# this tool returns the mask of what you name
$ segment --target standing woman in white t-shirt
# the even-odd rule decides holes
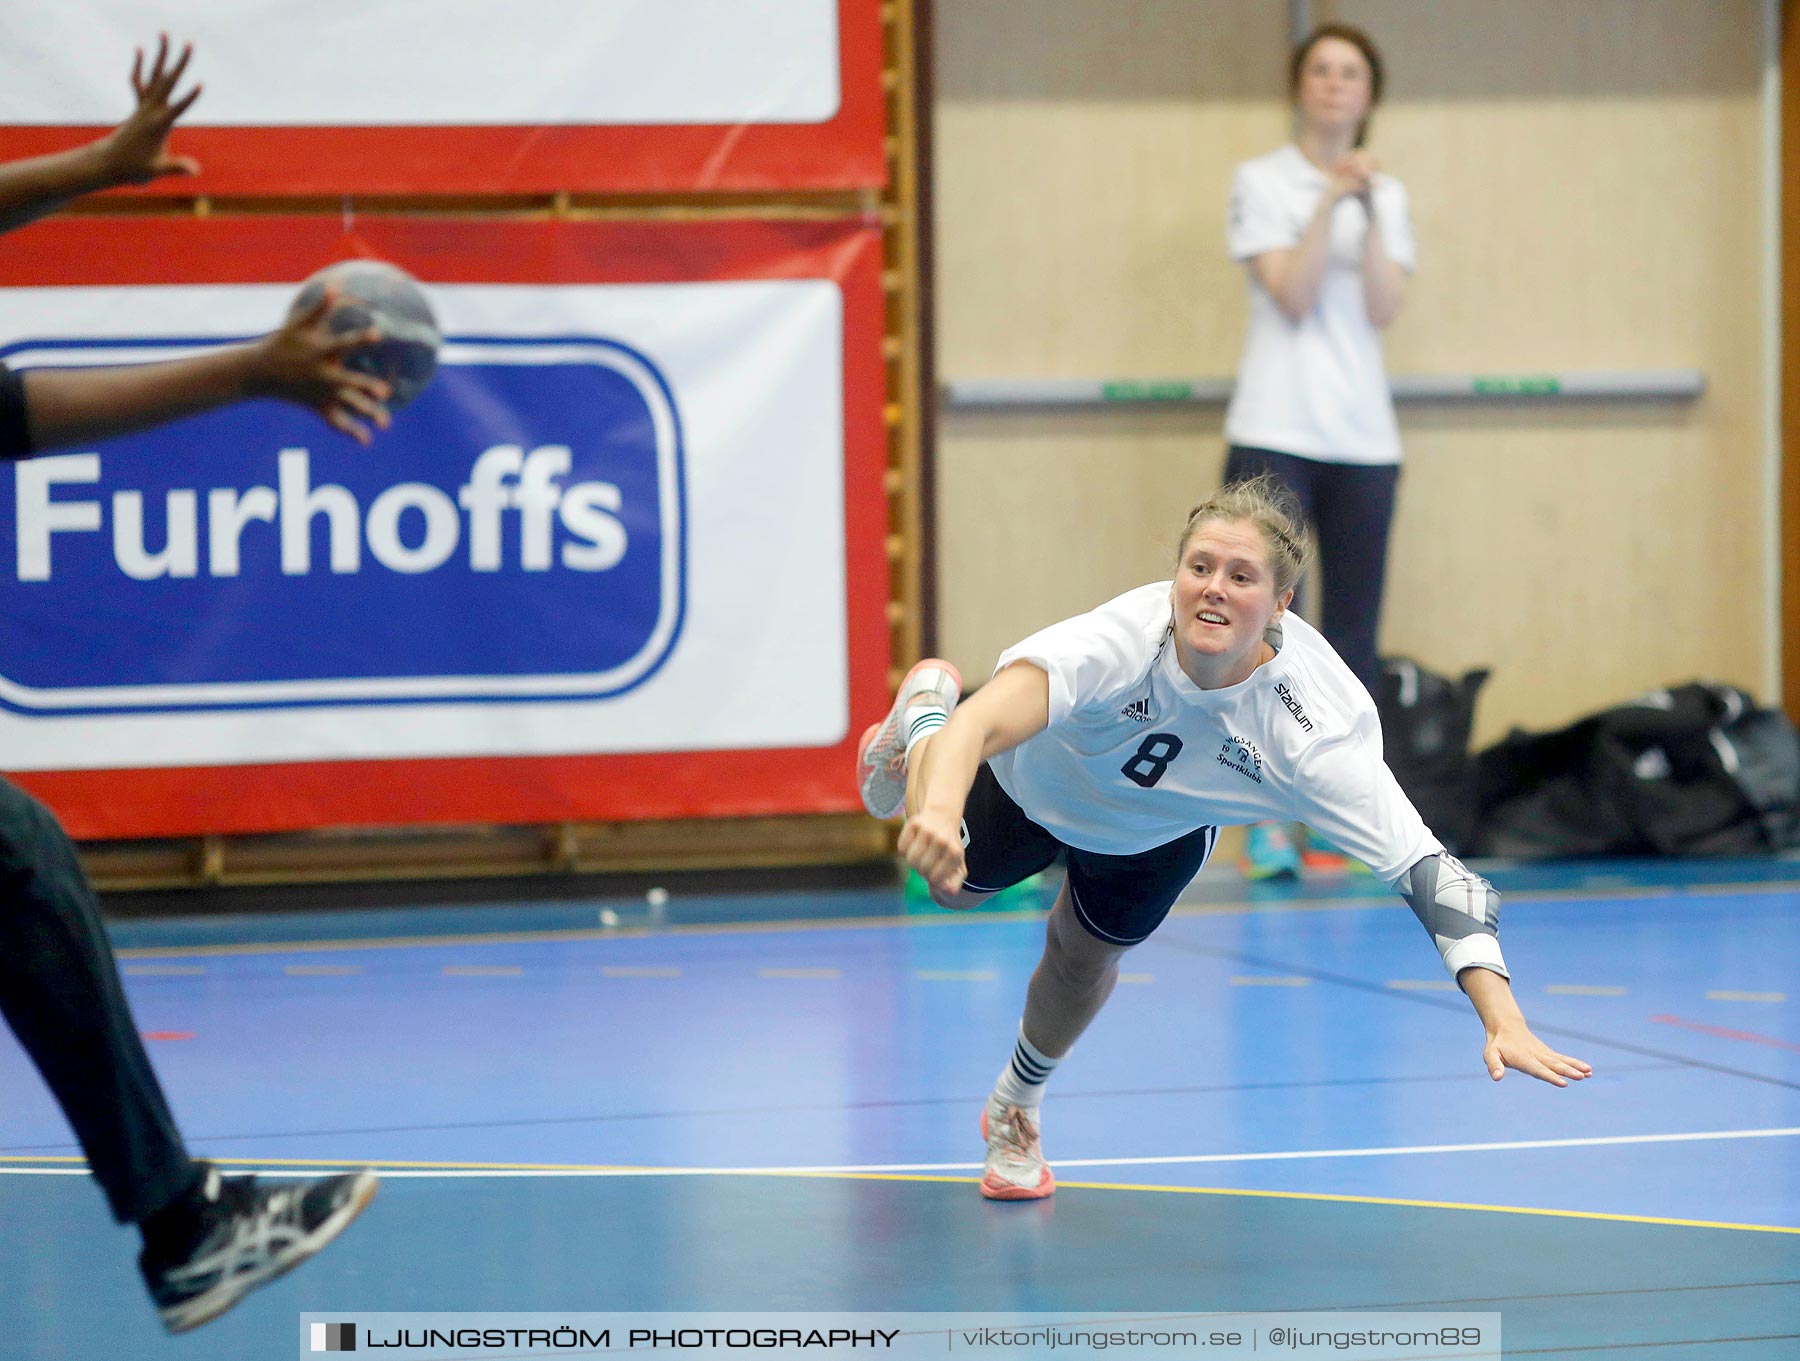
[[[1415,245],[1401,182],[1379,171],[1365,146],[1370,115],[1382,92],[1382,63],[1368,35],[1348,25],[1326,24],[1316,29],[1293,53],[1289,75],[1297,127],[1294,143],[1238,167],[1231,188],[1228,245],[1231,257],[1247,266],[1250,317],[1235,388],[1225,419],[1227,484],[1270,473],[1295,493],[1318,539],[1323,580],[1316,613],[1326,637],[1363,685],[1373,691],[1378,677],[1377,633],[1401,449],[1379,336],[1402,308]],[[1298,857],[1279,828],[1252,828],[1245,867],[1256,878],[1298,869]]]
[[[1531,1033],[1511,992],[1497,937],[1499,899],[1490,886],[1446,853],[1382,762],[1380,727],[1369,695],[1321,636],[1287,609],[1310,551],[1305,530],[1278,485],[1266,478],[1224,488],[1189,514],[1172,580],[1154,582],[1032,635],[1000,655],[994,677],[959,708],[960,680],[950,663],[927,659],[910,670],[886,719],[865,733],[859,755],[862,800],[875,817],[907,816],[898,847],[943,907],[968,907],[1064,858],[1067,877],[1048,918],[1044,955],[1030,982],[1016,1043],[981,1116],[988,1151],[980,1190],[993,1199],[1041,1199],[1056,1185],[1039,1145],[1039,1110],[1046,1079],[1110,996],[1122,956],[1154,931],[1213,850],[1218,827],[1274,818],[1305,820],[1358,856],[1406,898],[1485,1026],[1484,1065],[1496,1081],[1509,1066],[1559,1086],[1592,1073],[1586,1063],[1554,1051]]]

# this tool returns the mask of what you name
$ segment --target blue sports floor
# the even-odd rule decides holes
[[[977,1195],[979,1104],[1010,1052],[1025,985],[1041,948],[1041,903],[965,916],[920,910],[897,889],[677,898],[652,921],[642,899],[121,922],[115,929],[132,1004],[195,1151],[263,1171],[373,1163],[385,1178],[371,1211],[320,1257],[191,1336],[164,1338],[134,1276],[135,1235],[112,1224],[56,1110],[10,1035],[0,1041],[0,1356],[26,1358],[290,1358],[303,1311],[1105,1310],[1448,1309],[1502,1313],[1507,1356],[1674,1358],[1800,1357],[1800,862],[1491,871],[1506,897],[1503,935],[1521,1003],[1541,1037],[1594,1065],[1594,1078],[1561,1091],[1513,1073],[1494,1085],[1480,1066],[1481,1030],[1409,911],[1363,878],[1251,893],[1229,872],[1209,871],[1155,937],[1130,955],[1112,1003],[1050,1082],[1043,1139],[1061,1186],[1050,1202],[990,1205]]]

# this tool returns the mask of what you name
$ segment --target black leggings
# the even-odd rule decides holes
[[[96,902],[71,842],[48,809],[11,783],[0,778],[0,1010],[47,1083],[73,1129],[117,1220],[134,1223],[171,1203],[194,1185],[197,1171],[179,1135],[132,1018]]]
[[[1108,945],[1131,946],[1143,941],[1161,924],[1180,895],[1208,861],[1217,840],[1217,827],[1205,825],[1158,847],[1134,854],[1110,855],[1070,847],[1033,820],[1009,797],[985,762],[978,768],[965,808],[963,824],[968,891],[995,893],[1047,868],[1059,853],[1065,856],[1070,903],[1083,929]]]
[[[1317,536],[1323,581],[1316,622],[1329,642],[1366,688],[1375,693],[1380,672],[1377,648],[1377,632],[1385,581],[1387,548],[1396,495],[1398,464],[1364,465],[1327,462],[1259,448],[1233,445],[1228,450],[1224,479],[1227,485],[1270,473],[1294,492]]]

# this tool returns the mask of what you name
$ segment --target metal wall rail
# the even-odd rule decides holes
[[[1658,369],[1654,370],[1586,370],[1555,372],[1403,374],[1389,380],[1397,401],[1588,400],[1694,400],[1706,390],[1706,376],[1696,369]],[[1235,380],[1228,377],[1130,379],[999,379],[946,381],[940,389],[946,409],[1031,409],[1139,404],[1179,404],[1220,405],[1229,400]]]

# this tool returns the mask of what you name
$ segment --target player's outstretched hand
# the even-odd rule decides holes
[[[1511,1068],[1559,1087],[1566,1087],[1570,1081],[1579,1081],[1592,1075],[1592,1067],[1585,1062],[1554,1050],[1536,1037],[1522,1021],[1502,1025],[1488,1033],[1483,1053],[1483,1060],[1493,1080],[1500,1081],[1506,1068]]]
[[[386,381],[349,369],[343,360],[352,349],[381,339],[377,328],[343,333],[332,333],[326,320],[338,300],[337,290],[328,287],[310,309],[291,315],[280,329],[254,343],[249,388],[250,395],[278,397],[318,411],[329,424],[366,446],[371,443],[371,426],[387,430],[392,420],[385,403],[391,392]]]
[[[906,821],[897,843],[900,855],[926,882],[934,900],[947,907],[959,906],[954,900],[961,890],[967,874],[959,823],[927,809],[914,814]]]
[[[185,44],[171,66],[168,35],[161,35],[155,57],[146,73],[144,50],[137,50],[130,79],[138,103],[132,114],[99,144],[111,184],[141,184],[170,175],[196,175],[201,168],[192,157],[171,155],[167,145],[173,125],[199,97],[202,87],[198,86],[178,97],[175,92],[192,56],[192,44]]]

